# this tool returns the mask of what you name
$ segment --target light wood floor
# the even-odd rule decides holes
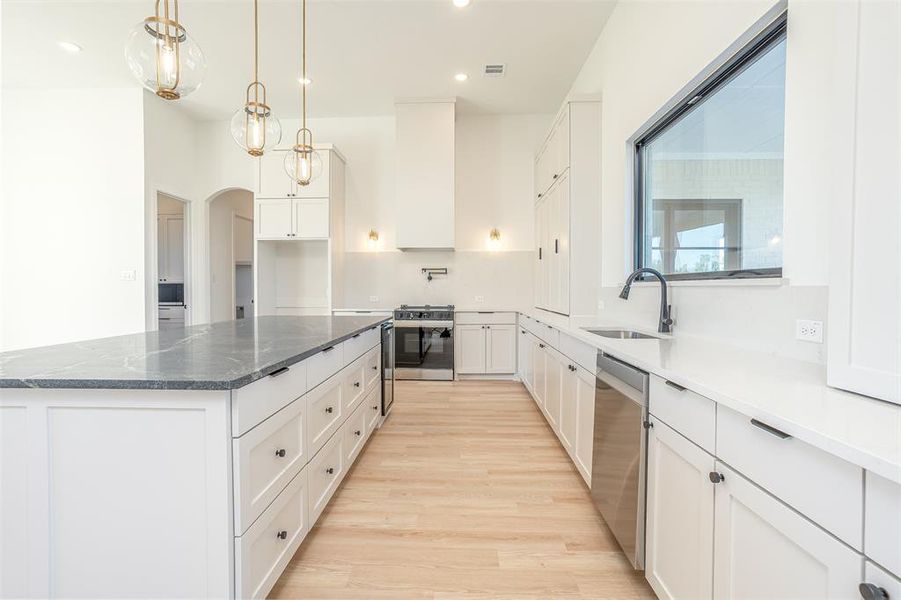
[[[656,598],[640,574],[633,571],[593,507],[586,487],[522,385],[514,382],[398,382],[395,407],[382,429],[377,431],[355,466],[271,593],[272,598],[407,599],[439,600],[573,598],[610,599]]]

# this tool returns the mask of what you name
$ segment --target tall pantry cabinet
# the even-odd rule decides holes
[[[346,162],[342,154],[331,144],[315,145],[322,160],[322,174],[308,186],[298,186],[283,170],[284,157],[291,150],[273,150],[260,157],[255,200],[254,240],[255,254],[255,305],[257,315],[330,315],[332,309],[343,302],[343,283],[345,179]]]
[[[600,188],[601,104],[596,99],[567,101],[555,119],[553,125],[535,160],[535,221],[536,243],[535,255],[536,307],[564,315],[595,315],[598,295],[600,263]]]

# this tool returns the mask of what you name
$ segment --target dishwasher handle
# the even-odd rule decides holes
[[[642,394],[646,392],[648,385],[648,374],[645,372],[617,358],[603,352],[599,352],[597,356],[597,360],[598,378],[604,379],[603,373],[614,378]]]

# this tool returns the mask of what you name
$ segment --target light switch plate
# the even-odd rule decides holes
[[[369,296],[369,301],[374,303],[379,301],[379,297],[374,295],[370,295],[372,296]]]
[[[124,270],[120,272],[120,280],[125,281],[136,281],[136,270]]]
[[[484,296],[478,295],[476,296],[475,297],[475,302],[480,302],[478,303],[484,302]]]
[[[816,343],[823,343],[823,322],[810,320],[796,320],[796,339]]]

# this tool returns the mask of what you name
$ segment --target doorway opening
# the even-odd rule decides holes
[[[218,194],[209,201],[209,226],[210,310],[211,322],[250,318],[255,317],[254,288],[254,261],[253,192],[241,189],[231,189]]]
[[[157,192],[156,214],[157,294],[157,329],[164,330],[183,328],[190,321],[188,316],[189,280],[190,250],[188,221],[189,209],[187,202],[162,192]]]

